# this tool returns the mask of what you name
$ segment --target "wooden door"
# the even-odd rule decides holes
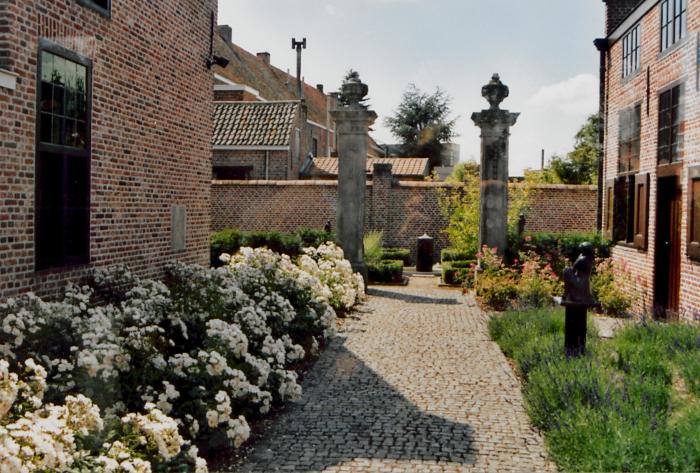
[[[678,315],[680,292],[681,246],[681,191],[678,176],[660,177],[657,188],[657,216],[655,266],[655,309],[658,317],[667,318],[674,318]]]

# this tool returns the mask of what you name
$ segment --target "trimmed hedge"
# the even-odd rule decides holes
[[[469,251],[461,250],[454,248],[446,248],[441,251],[441,262],[443,263],[447,262],[460,261],[474,260],[476,256],[473,252]]]
[[[476,262],[472,261],[455,261],[453,262],[446,262],[442,264],[442,281],[444,284],[457,285],[463,285],[473,273],[472,266]]]
[[[382,252],[382,260],[387,261],[394,260],[402,260],[405,267],[411,266],[412,262],[411,256],[411,252],[409,249],[401,248],[385,248]]]
[[[401,283],[403,280],[403,272],[404,262],[400,260],[385,260],[378,263],[373,263],[368,265],[368,278],[370,283]]]
[[[265,247],[278,253],[295,257],[301,254],[303,248],[312,247],[317,247],[329,241],[334,241],[334,234],[322,230],[306,229],[301,229],[293,234],[286,234],[274,231],[268,232],[258,231],[246,232],[235,229],[228,229],[213,234],[211,239],[210,254],[211,266],[216,267],[223,265],[219,259],[221,253],[236,254],[241,247],[261,248]]]

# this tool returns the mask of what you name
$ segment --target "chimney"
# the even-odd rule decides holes
[[[643,0],[603,0],[606,5],[606,35],[609,36],[617,27],[621,25],[626,18],[631,14],[642,1]]]
[[[219,35],[228,43],[232,43],[232,28],[228,25],[219,25],[217,28]]]
[[[270,65],[271,57],[270,53],[268,52],[258,52],[257,55],[257,57],[261,59],[266,65]]]
[[[324,85],[322,84],[317,84],[316,88],[318,88],[316,89],[322,93],[324,93]]]

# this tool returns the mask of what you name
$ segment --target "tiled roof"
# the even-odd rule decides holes
[[[376,158],[368,157],[366,172],[371,175],[374,164],[387,163],[392,164],[392,175],[399,177],[419,177],[428,175],[429,166],[429,162],[428,158]],[[306,174],[310,177],[334,177],[338,175],[338,158],[314,158],[313,163]]]
[[[269,101],[292,100],[298,100],[297,94],[296,77],[274,66],[265,63],[255,55],[232,43],[228,43],[217,34],[215,38],[216,54],[224,57],[230,61],[226,68],[216,67],[217,73],[238,84],[245,85],[257,90],[264,99]],[[316,88],[304,82],[304,96],[308,110],[308,118],[320,124],[325,124],[327,120],[327,96]]]
[[[287,102],[242,102],[216,103],[214,114],[214,130],[213,145],[218,146],[289,146],[291,134],[296,121],[300,102],[289,101]]]

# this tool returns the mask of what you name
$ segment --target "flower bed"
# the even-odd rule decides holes
[[[45,401],[51,406],[69,405],[79,395],[101,409],[106,418],[120,418],[123,434],[131,443],[134,429],[147,431],[156,422],[180,435],[206,452],[239,447],[250,437],[249,422],[265,416],[273,406],[299,398],[301,392],[295,368],[312,355],[334,334],[336,317],[331,300],[348,310],[364,295],[364,289],[342,259],[342,252],[330,244],[310,252],[299,266],[289,258],[266,249],[243,248],[239,254],[227,258],[226,268],[210,269],[180,264],[169,265],[165,282],[140,279],[122,267],[98,271],[86,286],[69,286],[62,301],[46,302],[31,294],[0,304],[0,351],[10,370],[20,373],[31,358],[46,367]],[[114,448],[119,460],[121,448],[131,451],[133,444],[123,442]],[[178,471],[194,471],[196,459],[184,464]],[[9,434],[0,428],[0,445],[9,443]],[[11,460],[24,465],[25,460],[15,454]],[[134,449],[137,458],[150,459]],[[7,396],[1,395],[0,405],[5,406]],[[157,471],[173,471],[170,465]]]

